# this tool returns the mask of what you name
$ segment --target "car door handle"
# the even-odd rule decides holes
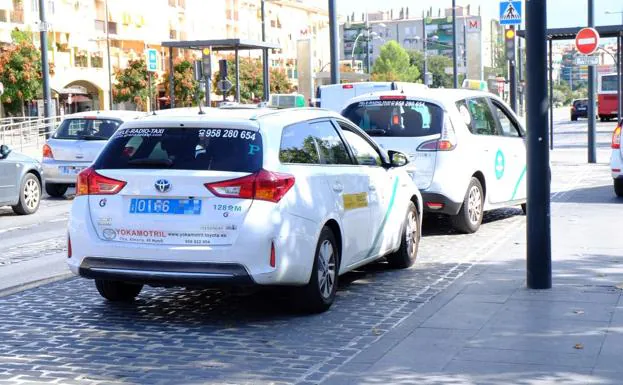
[[[341,183],[337,182],[333,184],[333,187],[332,187],[335,192],[342,192],[344,187],[343,186]]]

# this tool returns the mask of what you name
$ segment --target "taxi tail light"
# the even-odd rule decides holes
[[[271,242],[270,258],[269,262],[271,267],[276,267],[276,256],[274,242]]]
[[[341,87],[344,89],[352,89],[355,87],[351,84],[345,84]]]
[[[43,148],[42,149],[42,154],[43,158],[55,159],[54,158],[53,153],[51,148],[48,144],[44,144]]]
[[[406,95],[381,95],[379,99],[382,101],[397,101],[406,100]]]
[[[264,200],[276,203],[280,201],[283,197],[292,187],[295,183],[295,177],[290,174],[273,172],[262,169],[258,172],[244,177],[225,181],[204,184],[205,187],[215,195],[219,197],[229,198],[250,199]]]
[[[450,151],[456,148],[457,141],[455,132],[453,126],[448,117],[446,117],[442,130],[440,138],[422,143],[418,146],[417,151]]]
[[[621,125],[618,125],[613,133],[612,140],[612,146],[611,144],[612,149],[620,149],[621,141],[621,133],[622,129]]]
[[[68,233],[67,240],[67,245],[68,249],[67,250],[67,254],[68,258],[71,258],[72,256],[72,249],[71,240],[69,235]]]
[[[97,173],[93,168],[89,167],[78,174],[76,189],[76,196],[85,195],[113,195],[118,193],[127,183],[127,182],[114,179],[103,176]]]

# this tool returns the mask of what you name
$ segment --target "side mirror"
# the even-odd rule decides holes
[[[388,153],[390,161],[391,167],[401,167],[406,165],[410,162],[409,161],[407,157],[404,153],[396,151],[390,150],[389,149]]]
[[[11,151],[11,150],[8,146],[3,144],[4,145],[0,145],[0,159],[3,159],[7,157]]]

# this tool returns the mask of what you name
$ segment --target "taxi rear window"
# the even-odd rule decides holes
[[[120,120],[108,119],[80,118],[73,118],[69,119],[66,119],[60,124],[53,137],[55,139],[80,140],[108,140],[116,131],[122,123]]]
[[[238,129],[174,127],[170,128],[122,128],[113,136],[96,161],[94,165],[96,169],[162,169],[207,170],[238,172],[258,172],[262,166],[262,138],[260,133],[252,130]]]
[[[432,103],[415,100],[369,100],[352,104],[343,111],[342,115],[356,124],[370,136],[419,137],[440,134],[443,126],[443,112],[442,108]]]

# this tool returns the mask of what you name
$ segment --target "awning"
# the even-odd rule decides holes
[[[72,105],[74,103],[91,102],[92,100],[92,99],[86,96],[82,95],[74,95],[71,97],[71,101]]]

